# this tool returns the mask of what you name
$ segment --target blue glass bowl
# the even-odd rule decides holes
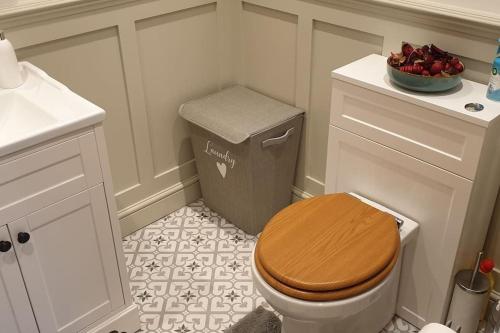
[[[440,92],[452,89],[461,83],[461,75],[459,74],[453,75],[449,77],[440,77],[424,76],[403,72],[393,67],[387,63],[387,71],[390,78],[394,83],[404,88],[415,91],[422,92]]]

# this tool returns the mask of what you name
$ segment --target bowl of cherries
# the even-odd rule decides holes
[[[454,56],[432,44],[423,46],[419,48],[415,48],[409,43],[403,42],[401,52],[395,53],[391,51],[391,55],[387,60],[387,68],[388,74],[391,80],[398,85],[411,90],[423,92],[439,92],[448,90],[457,86],[461,81],[461,74],[465,69],[463,64],[458,57]]]

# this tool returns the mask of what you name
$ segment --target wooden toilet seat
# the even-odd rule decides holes
[[[393,216],[377,209],[348,194],[338,193],[300,201],[284,209],[274,216],[266,226],[257,243],[255,259],[257,269],[266,282],[274,288],[288,296],[311,301],[330,301],[351,297],[362,293],[374,287],[390,274],[399,257],[400,243],[399,232]]]

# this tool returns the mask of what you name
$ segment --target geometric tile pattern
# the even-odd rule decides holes
[[[272,310],[256,290],[252,282],[251,267],[251,253],[257,238],[247,234],[206,207],[201,199],[126,237],[123,244],[129,274],[131,291],[135,301],[139,305],[142,331],[146,333],[170,333],[221,332],[260,305]],[[399,318],[395,318],[386,328],[385,332],[417,332],[418,330]]]
[[[392,321],[385,327],[384,332],[392,332],[396,333],[411,332],[417,332],[420,330],[404,320],[396,316],[397,317],[394,317]]]

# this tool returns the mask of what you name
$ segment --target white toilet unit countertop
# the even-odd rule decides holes
[[[117,216],[102,123],[105,111],[78,96],[34,66],[23,62],[27,80],[20,88],[0,90],[0,211],[0,332],[11,333],[85,333],[134,332],[139,329],[139,314],[130,292],[121,240],[121,234]]]
[[[386,73],[386,58],[379,55],[370,55],[332,72],[333,84],[327,166],[326,192],[354,192],[394,210],[418,222],[420,226],[417,241],[408,245],[404,254],[397,313],[406,320],[420,327],[431,322],[444,322],[447,312],[455,273],[462,268],[472,268],[476,254],[483,246],[498,190],[500,179],[500,104],[486,99],[486,85],[466,80],[457,88],[447,92],[428,94],[410,92],[392,84]],[[484,107],[484,111],[472,112],[463,107],[469,103],[481,103]]]

